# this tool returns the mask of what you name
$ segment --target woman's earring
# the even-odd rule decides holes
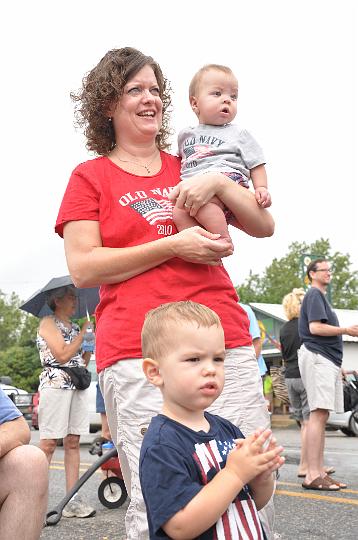
[[[112,122],[112,117],[109,117],[108,120],[110,122]]]

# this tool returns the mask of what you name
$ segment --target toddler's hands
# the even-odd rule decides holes
[[[275,470],[283,464],[284,460],[280,457],[283,447],[276,444],[276,440],[268,442],[272,434],[271,430],[266,430],[260,429],[246,439],[241,439],[236,441],[236,448],[229,454],[226,465],[227,468],[236,475],[243,485],[247,484],[255,478],[263,474],[267,477]],[[267,449],[263,448],[268,444]]]
[[[282,447],[278,447],[276,438],[271,437],[266,448],[263,452],[270,452],[276,450],[277,448],[281,448],[280,453],[276,455],[276,457],[270,462],[270,466],[263,472],[254,478],[252,482],[250,482],[250,487],[254,484],[256,485],[267,480],[271,477],[272,473],[279,469],[285,462],[285,458],[280,455],[280,454],[283,449]]]
[[[272,203],[271,196],[267,189],[264,187],[257,187],[255,190],[255,198],[260,207],[266,208],[270,207]]]

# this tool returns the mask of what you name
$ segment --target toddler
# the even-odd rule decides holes
[[[224,333],[218,316],[208,307],[189,301],[163,304],[147,314],[142,331],[143,369],[147,379],[161,390],[163,397],[162,413],[152,419],[143,441],[140,459],[140,480],[147,511],[150,539],[176,538],[225,539],[240,537],[266,538],[256,511],[266,505],[274,490],[273,472],[283,464],[282,447],[278,447],[269,430],[260,429],[245,440],[238,428],[228,421],[205,411],[220,394],[224,384],[224,368],[225,352]]]

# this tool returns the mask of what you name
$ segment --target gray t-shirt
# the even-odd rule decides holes
[[[247,187],[250,176],[250,169],[265,163],[263,152],[260,146],[247,130],[241,129],[236,125],[230,124],[219,126],[200,124],[198,126],[185,128],[178,135],[178,147],[181,160],[181,178],[185,179],[205,171],[219,171],[228,175],[236,181]]]
[[[318,321],[330,325],[339,327],[339,322],[337,317],[323,293],[317,287],[311,287],[304,296],[300,312],[299,323],[299,334],[305,346],[309,351],[320,354],[331,361],[340,368],[342,362],[343,350],[342,335],[332,336],[323,336],[311,334],[309,327],[309,322]]]

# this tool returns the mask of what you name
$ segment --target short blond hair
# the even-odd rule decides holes
[[[291,320],[299,317],[301,305],[305,292],[303,288],[295,288],[284,297],[282,303],[285,314],[288,320]]]
[[[198,90],[203,74],[211,70],[221,71],[225,73],[234,75],[232,71],[229,67],[223,65],[217,64],[206,64],[196,72],[190,83],[189,88],[189,100],[192,96],[196,97]]]
[[[151,310],[146,314],[141,335],[143,358],[149,357],[157,360],[163,356],[168,349],[168,341],[167,336],[169,335],[170,327],[173,323],[177,325],[189,322],[196,323],[198,327],[204,327],[209,328],[213,326],[221,327],[221,321],[217,314],[210,308],[201,304],[191,301],[180,301],[164,304]]]

